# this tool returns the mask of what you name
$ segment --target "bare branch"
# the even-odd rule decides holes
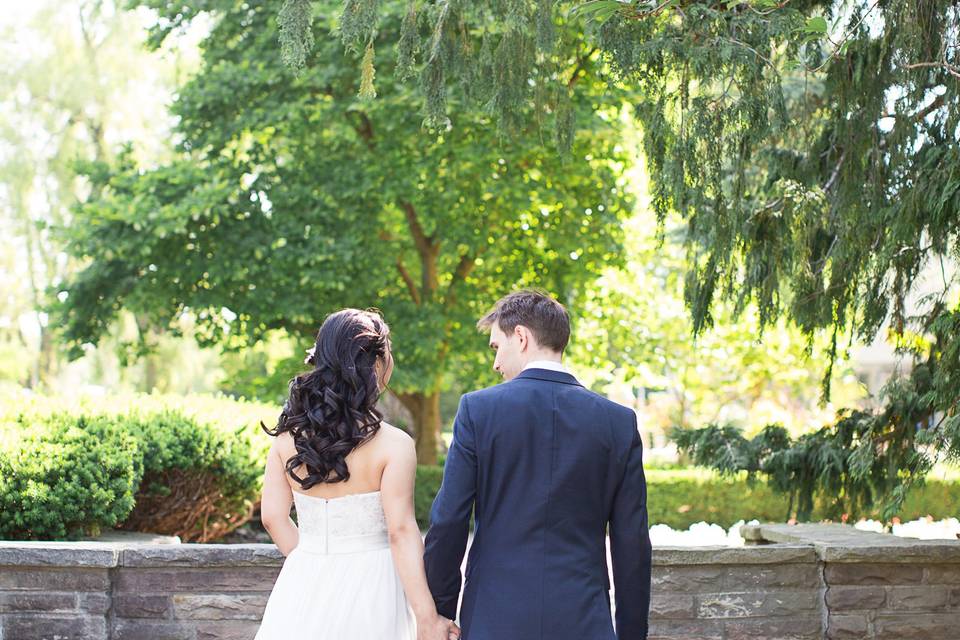
[[[944,60],[933,62],[923,62],[910,64],[903,67],[907,69],[926,68],[934,68],[941,67],[943,68],[954,77],[960,78],[960,67],[950,64]]]

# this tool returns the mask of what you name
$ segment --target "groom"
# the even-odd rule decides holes
[[[470,516],[474,513],[475,535],[468,560],[459,620],[464,640],[641,640],[647,637],[651,565],[641,444],[634,411],[586,390],[560,362],[570,334],[568,313],[558,302],[538,291],[519,291],[502,298],[477,326],[490,331],[490,346],[496,353],[494,368],[509,382],[462,396],[441,487],[431,509],[431,525],[425,540],[425,567],[439,614],[455,620],[461,587],[460,568],[467,541]],[[616,631],[611,620],[605,539],[608,526],[615,591]]]

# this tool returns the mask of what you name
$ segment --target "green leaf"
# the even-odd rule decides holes
[[[810,34],[822,35],[826,34],[828,27],[826,19],[822,16],[815,16],[808,19],[803,29]]]
[[[602,22],[610,17],[626,5],[616,0],[590,0],[571,9],[569,13],[570,16],[581,15],[587,17],[591,17],[593,20]]]

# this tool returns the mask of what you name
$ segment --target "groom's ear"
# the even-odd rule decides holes
[[[522,325],[517,325],[514,330],[514,334],[520,340],[520,351],[523,352],[533,338],[531,331],[526,327]]]

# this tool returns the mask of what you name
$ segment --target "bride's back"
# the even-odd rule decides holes
[[[350,475],[348,481],[329,483],[319,483],[305,490],[287,473],[286,480],[294,492],[318,498],[333,499],[351,495],[379,492],[384,469],[390,459],[391,452],[397,449],[398,438],[410,438],[403,431],[382,421],[380,427],[375,435],[349,453],[344,460]],[[288,431],[277,436],[276,444],[284,462],[297,454],[292,436]],[[306,467],[302,465],[294,471],[300,477],[305,477],[307,473]]]

